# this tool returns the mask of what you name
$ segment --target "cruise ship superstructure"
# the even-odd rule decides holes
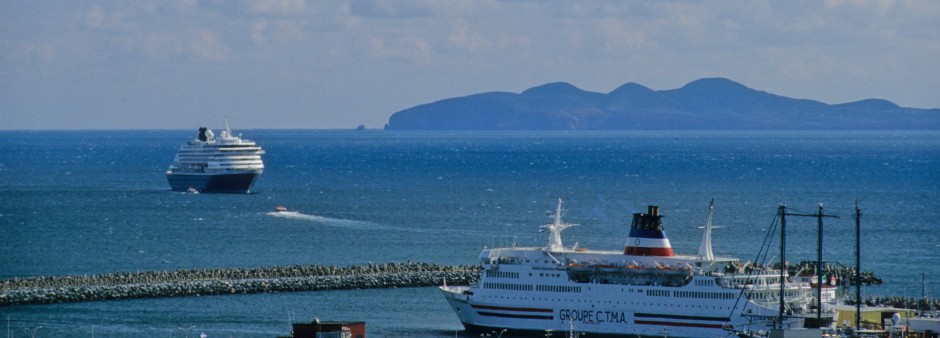
[[[737,333],[766,331],[775,328],[802,328],[803,321],[799,314],[806,312],[813,299],[809,284],[795,282],[788,276],[782,281],[780,271],[761,267],[744,266],[738,259],[714,256],[711,247],[711,205],[699,252],[695,255],[674,254],[662,225],[658,207],[649,205],[648,213],[635,213],[624,251],[602,251],[563,246],[560,231],[575,225],[563,222],[560,199],[552,222],[541,227],[550,234],[546,247],[485,248],[479,256],[483,269],[480,281],[472,286],[441,286],[441,291],[465,327],[473,331],[544,336],[548,333],[576,332],[590,336],[631,336],[714,337]],[[783,281],[785,314],[778,323],[781,284]]]
[[[226,122],[225,127],[217,138],[209,128],[201,127],[196,137],[192,140],[181,146],[167,172],[167,178],[172,190],[177,191],[204,192],[222,192],[245,193],[249,192],[256,179],[262,174],[264,167],[261,156],[265,151],[253,141],[244,139],[239,136],[234,136]]]

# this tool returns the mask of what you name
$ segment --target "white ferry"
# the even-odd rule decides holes
[[[233,136],[227,122],[217,138],[212,131],[204,127],[199,128],[199,132],[194,139],[181,146],[172,163],[166,173],[169,184],[174,191],[205,192],[226,192],[247,193],[258,177],[262,174],[264,167],[261,157],[264,153],[263,149],[250,140],[243,139],[239,136]]]
[[[711,222],[713,206],[709,206],[708,217],[698,255],[679,255],[674,253],[662,225],[658,207],[650,205],[647,213],[635,213],[624,251],[601,251],[562,246],[561,231],[576,224],[563,223],[560,198],[553,222],[541,227],[549,233],[547,247],[516,247],[484,249],[479,256],[483,269],[480,281],[472,286],[441,286],[441,291],[467,330],[478,332],[504,332],[508,335],[545,336],[552,333],[575,332],[592,336],[630,336],[709,337],[765,333],[774,328],[800,328],[804,325],[800,314],[806,313],[813,300],[809,284],[797,282],[787,275],[782,281],[780,271],[767,268],[744,266],[738,259],[714,256],[711,249]],[[778,318],[782,283],[784,295],[784,314]]]

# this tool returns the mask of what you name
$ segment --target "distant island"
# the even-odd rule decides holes
[[[409,108],[392,114],[385,129],[390,130],[936,130],[940,129],[940,109],[922,109],[901,107],[887,100],[871,99],[839,104],[828,104],[814,100],[789,98],[753,89],[725,78],[706,78],[691,82],[681,88],[668,90],[653,90],[637,83],[627,83],[607,94],[585,91],[565,82],[551,83],[531,88],[520,93],[489,92],[442,100]]]

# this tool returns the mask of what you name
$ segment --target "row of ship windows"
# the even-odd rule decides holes
[[[230,162],[212,163],[211,166],[215,167],[248,166],[255,165],[263,165],[263,162],[259,161],[244,161],[240,162]],[[203,162],[191,162],[179,161],[175,163],[179,166],[205,167],[210,166],[210,164]]]
[[[554,298],[522,297],[500,296],[484,296],[484,298],[488,298],[505,300],[526,301],[530,300],[535,301],[565,302],[574,303],[591,303],[592,306],[606,304],[619,305],[642,306],[646,307],[651,306],[678,308],[703,309],[722,310],[730,310],[730,307],[711,305],[676,304],[663,303],[643,302],[599,301],[592,301],[580,299]]]
[[[758,293],[754,293],[749,296],[749,299],[776,299],[780,294],[776,292],[760,292]],[[789,291],[785,291],[785,297],[789,298],[793,298],[799,296],[798,292]]]
[[[573,292],[577,293],[581,292],[581,287],[577,286],[536,285],[533,289],[533,285],[506,283],[484,283],[484,288],[510,290],[558,292]],[[659,290],[647,289],[646,296],[666,297],[687,298],[714,299],[734,299],[736,294],[732,293],[699,292],[695,291],[681,291]],[[502,272],[488,271],[488,273],[497,274],[514,274],[511,272]],[[519,278],[517,276],[505,278]]]
[[[577,286],[567,286],[545,285],[536,285],[536,291],[560,292],[581,292],[581,287]]]
[[[684,298],[694,298],[717,299],[734,299],[737,295],[734,293],[724,293],[706,292],[684,291],[673,291],[673,297]]]
[[[228,153],[224,154],[216,153],[206,153],[202,154],[184,153],[179,153],[177,157],[181,159],[195,159],[218,158],[222,159],[229,158],[233,158],[252,159],[250,158],[260,159],[262,154],[260,153]]]
[[[712,286],[714,285],[714,281],[710,280],[696,280],[695,283],[695,285],[700,286]]]
[[[257,155],[247,155],[243,156],[178,156],[176,160],[181,161],[204,162],[208,160],[225,161],[236,161],[256,160],[260,161],[261,157]]]
[[[260,161],[254,161],[250,162],[235,162],[217,163],[213,163],[211,167],[225,167],[246,166],[254,166],[252,165],[259,166],[264,164]],[[203,167],[210,167],[207,163],[176,162],[178,166]]]
[[[517,272],[511,272],[495,271],[487,270],[486,273],[486,277],[495,278],[519,278],[519,273]]]
[[[647,296],[668,297],[685,298],[715,299],[735,299],[735,293],[698,292],[696,291],[680,291],[656,290],[649,289],[645,291]]]
[[[505,283],[484,283],[484,288],[492,289],[515,290],[528,291],[532,291],[533,289],[532,285],[519,284]]]
[[[484,288],[492,289],[513,290],[529,291],[556,292],[568,292],[577,293],[581,292],[581,287],[577,286],[568,286],[546,285],[535,285],[533,289],[533,285],[506,283],[483,283]]]
[[[261,169],[264,167],[261,165],[241,164],[243,165],[227,165],[211,166],[211,167],[203,165],[191,165],[187,166],[183,165],[178,165],[174,167],[179,168],[193,170],[218,170],[241,169]]]
[[[486,277],[493,278],[513,278],[518,279],[521,275],[517,272],[508,272],[487,270],[485,273]],[[559,277],[562,275],[559,273],[539,273],[539,277]],[[529,276],[532,276],[532,273],[529,273]]]
[[[484,264],[511,264],[509,265],[517,264],[521,264],[533,262],[535,263],[539,263],[554,264],[554,262],[547,260],[540,260],[536,259],[531,261],[529,259],[521,257],[498,257],[500,258],[492,259],[486,258],[481,262]]]
[[[259,159],[253,159],[249,160],[238,160],[210,161],[214,164],[221,165],[228,165],[251,164],[262,164],[263,162]],[[181,164],[198,165],[202,165],[204,166],[208,165],[207,160],[197,160],[181,159],[175,162]]]
[[[209,149],[193,150],[181,149],[178,154],[182,155],[197,156],[202,156],[220,154],[228,155],[245,154],[251,155],[254,154],[264,154],[260,149],[231,149],[221,150]]]
[[[648,289],[646,292],[647,296],[651,296],[668,297],[669,295],[669,291],[667,290],[659,290]]]

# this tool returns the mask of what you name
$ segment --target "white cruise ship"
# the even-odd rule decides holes
[[[243,139],[239,136],[233,136],[227,122],[217,138],[211,130],[201,126],[196,137],[187,143],[182,145],[166,173],[169,184],[174,191],[208,192],[224,192],[247,193],[258,177],[262,174],[264,167],[261,157],[264,153],[263,149],[250,140]]]
[[[546,247],[516,247],[483,249],[479,257],[483,267],[480,282],[470,286],[441,286],[441,291],[467,330],[477,332],[540,336],[573,332],[590,336],[630,336],[709,337],[766,332],[774,328],[801,328],[804,322],[800,314],[807,312],[813,300],[809,284],[796,282],[788,276],[781,280],[780,271],[757,267],[745,267],[737,259],[714,256],[711,249],[711,205],[699,253],[694,255],[674,254],[662,225],[657,206],[650,206],[648,213],[635,213],[624,251],[601,251],[562,246],[561,231],[575,225],[561,222],[562,209],[560,200],[552,223],[542,226],[550,235]],[[778,319],[782,281],[784,315]]]

